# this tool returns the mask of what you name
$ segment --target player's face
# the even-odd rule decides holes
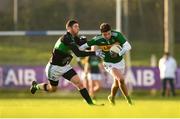
[[[104,38],[108,40],[111,38],[111,31],[106,31],[108,32],[102,32],[103,39]]]
[[[79,25],[80,24],[76,23],[71,27],[72,32],[74,35],[78,35],[78,34],[80,27],[79,29]]]

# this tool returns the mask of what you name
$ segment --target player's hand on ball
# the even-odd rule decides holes
[[[122,49],[120,45],[116,44],[114,44],[110,49],[110,54],[112,58],[115,57],[119,56],[119,54],[121,50]]]
[[[119,54],[115,52],[111,51],[110,50],[110,54],[112,58],[117,57]]]

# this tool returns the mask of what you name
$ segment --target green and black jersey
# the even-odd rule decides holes
[[[123,57],[118,55],[115,56],[117,57],[112,57],[112,56],[109,51],[112,45],[117,44],[118,44],[122,47],[125,42],[126,42],[126,38],[119,32],[115,31],[112,31],[112,34],[111,39],[108,40],[102,37],[102,35],[98,35],[96,36],[92,39],[87,42],[87,43],[89,47],[95,45],[99,46],[100,50],[101,48],[102,50],[105,54],[105,56],[104,61],[107,62],[116,63],[122,60]]]
[[[95,55],[95,52],[90,52],[80,51],[78,47],[82,44],[79,37],[73,37],[68,31],[67,33],[58,39],[55,45],[53,50],[51,59],[50,63],[54,65],[65,66],[63,65],[69,64],[73,57],[72,55],[72,51],[77,57],[83,57],[88,56]]]
[[[92,73],[100,73],[99,64],[101,63],[101,59],[97,56],[90,56],[88,59],[89,66],[91,74]]]

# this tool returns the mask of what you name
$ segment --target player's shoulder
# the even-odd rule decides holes
[[[71,34],[68,32],[65,34],[60,38],[62,42],[66,43],[73,42]]]
[[[112,35],[112,36],[117,37],[120,35],[123,35],[119,32],[114,30],[111,31]]]
[[[71,35],[68,31],[67,33],[63,35],[63,39],[67,40],[65,39],[71,39]]]
[[[102,35],[97,35],[94,37],[93,38],[95,41],[103,39]]]

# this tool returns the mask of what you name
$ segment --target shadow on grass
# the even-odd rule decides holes
[[[78,90],[65,90],[61,89],[56,92],[52,93],[50,93],[43,91],[37,91],[37,93],[35,94],[31,94],[29,90],[30,89],[0,89],[0,99],[23,99],[21,98],[28,99],[80,99],[81,97],[81,96]],[[156,92],[152,94],[151,91],[147,90],[134,90],[131,96],[133,100],[180,100],[180,90],[177,90],[177,96],[173,97],[174,96],[162,97],[160,91],[156,91]],[[107,97],[110,93],[110,90],[104,89],[100,90],[102,91],[96,93],[97,100],[98,99],[107,99]],[[120,90],[117,94],[116,98],[119,99],[124,99],[124,97],[121,93]]]

